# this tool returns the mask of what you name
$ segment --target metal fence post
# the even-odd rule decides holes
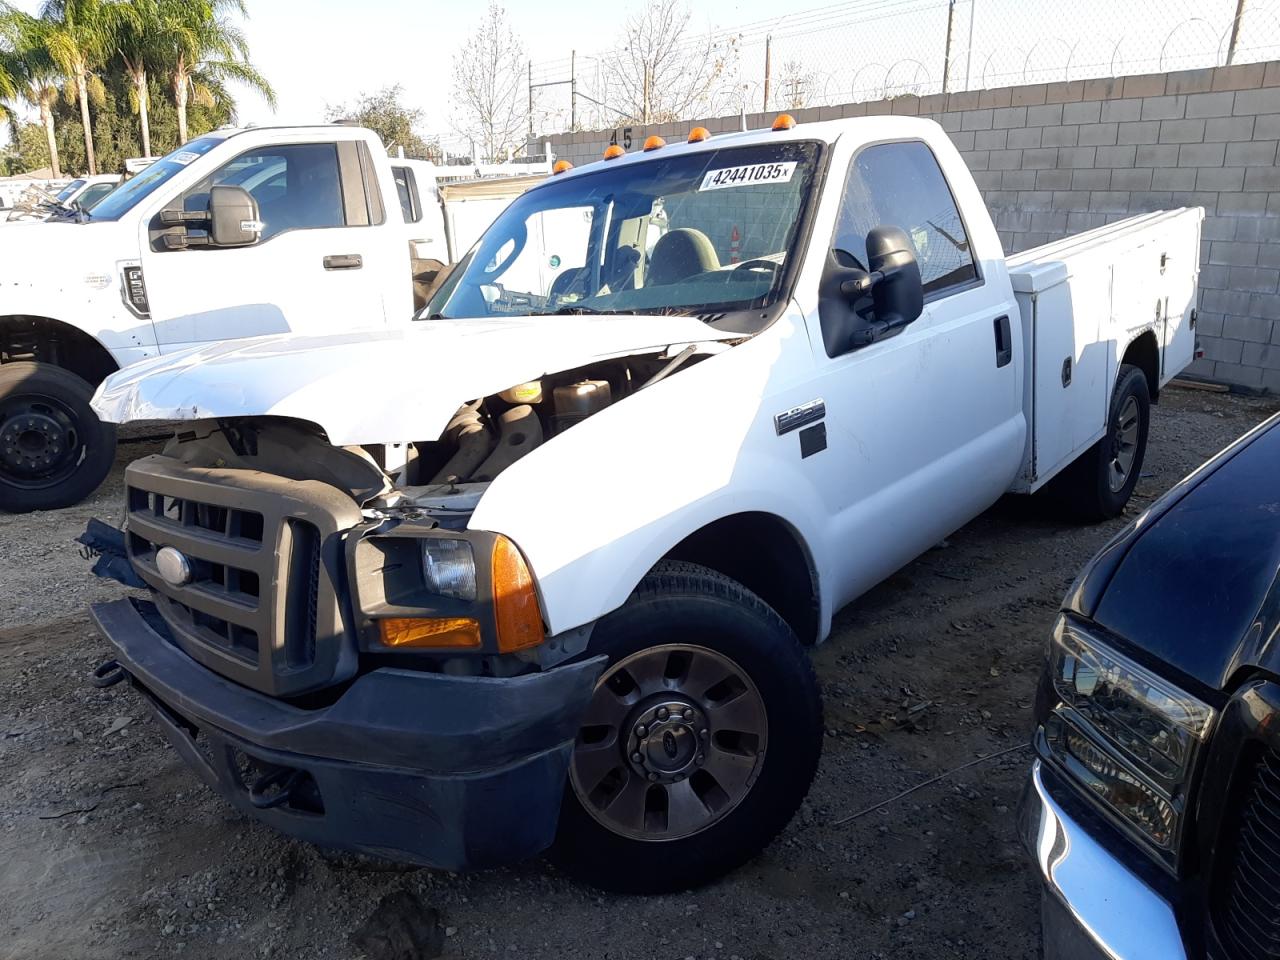
[[[944,65],[942,81],[942,92],[947,94],[949,86],[949,76],[955,7],[955,0],[949,0],[948,16],[944,56]]]
[[[1226,65],[1230,65],[1233,63],[1236,51],[1242,19],[1245,12],[1246,0],[1237,0],[1236,11],[1232,24],[1226,59]]]
[[[762,111],[767,112],[769,108],[771,73],[771,35],[766,35],[765,42],[763,93]]]

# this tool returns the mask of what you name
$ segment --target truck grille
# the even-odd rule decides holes
[[[1232,957],[1241,960],[1280,960],[1280,751],[1265,749],[1252,760],[1239,795],[1241,805],[1232,844],[1223,852],[1227,861],[1215,903],[1215,929]]]
[[[134,567],[151,588],[158,607],[179,646],[206,666],[244,685],[279,697],[303,693],[345,678],[355,669],[354,645],[345,632],[341,606],[342,534],[360,520],[360,509],[339,490],[317,481],[294,481],[250,470],[192,467],[161,455],[134,462],[126,471],[128,552]],[[166,546],[178,550],[188,562],[191,577],[183,584],[171,584],[161,575],[156,556]]]

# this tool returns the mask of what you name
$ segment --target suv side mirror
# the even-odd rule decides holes
[[[258,241],[263,225],[259,218],[259,209],[256,201],[243,187],[232,185],[215,185],[211,187],[208,206],[209,226],[209,237],[211,245],[221,247],[235,247],[249,245]]]

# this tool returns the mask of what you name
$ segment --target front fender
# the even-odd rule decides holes
[[[500,474],[481,500],[469,526],[509,536],[522,550],[534,576],[552,634],[586,624],[621,606],[648,570],[684,538],[719,519],[746,511],[777,515],[798,533],[818,570],[823,571],[821,499],[810,478],[813,462],[800,459],[797,435],[776,435],[773,414],[804,401],[812,362],[803,328],[787,317],[756,338],[703,361],[617,403],[547,443]],[[824,635],[831,616],[822,582],[820,633]]]

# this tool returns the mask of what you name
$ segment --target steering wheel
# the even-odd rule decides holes
[[[731,271],[731,277],[736,274],[751,272],[769,272],[772,278],[782,269],[782,263],[762,258],[756,258],[736,264]]]

